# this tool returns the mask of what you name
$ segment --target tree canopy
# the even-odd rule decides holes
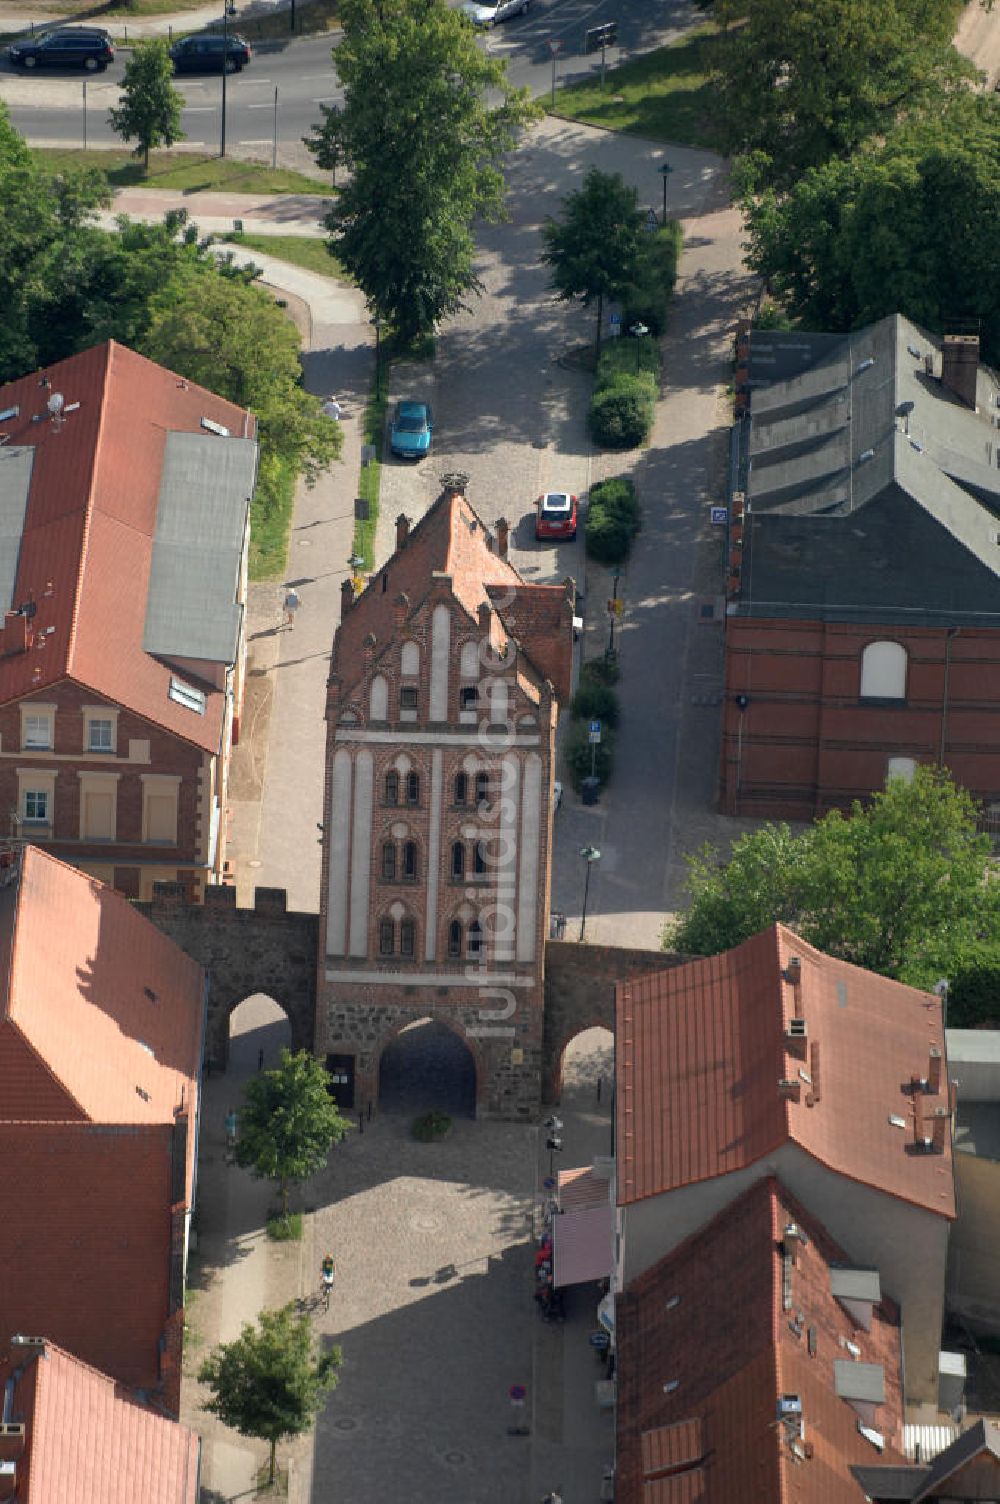
[[[540,259],[551,269],[551,284],[563,300],[579,300],[585,307],[597,302],[596,343],[599,349],[605,299],[623,299],[640,277],[645,222],[638,208],[636,190],[626,185],[621,175],[604,173],[591,166],[580,188],[565,196],[559,221],[549,220],[542,228],[544,248]]]
[[[317,132],[327,153],[336,145],[350,175],[326,221],[334,254],[358,282],[374,314],[388,322],[404,342],[431,331],[441,319],[463,307],[468,294],[479,290],[472,225],[474,218],[499,219],[504,205],[503,155],[515,145],[517,129],[536,113],[525,92],[509,87],[504,63],[479,50],[470,23],[443,0],[345,0],[340,12],[344,32],[333,59],[346,96],[335,128],[328,115]]]
[[[811,328],[848,331],[897,310],[936,333],[956,318],[980,319],[985,358],[1000,359],[1000,283],[996,275],[996,248],[1000,240],[1000,100],[993,95],[957,99],[935,120],[916,120],[900,125],[884,142],[806,172],[783,197],[770,189],[743,197],[749,232],[747,261],[789,311]]]
[[[199,1370],[199,1379],[212,1390],[213,1396],[203,1407],[241,1434],[270,1442],[269,1483],[274,1483],[276,1449],[278,1441],[307,1431],[313,1423],[329,1391],[335,1386],[342,1356],[340,1347],[329,1347],[321,1354],[316,1354],[308,1315],[297,1316],[291,1306],[280,1310],[261,1312],[258,1325],[244,1324],[239,1337],[214,1349]]]
[[[709,955],[736,945],[776,921],[783,921],[820,949],[867,969],[927,988],[970,955],[979,941],[994,935],[1000,912],[1000,885],[987,870],[992,848],[988,837],[977,833],[977,810],[972,798],[939,769],[919,767],[911,783],[896,777],[866,805],[855,802],[848,817],[834,810],[797,835],[786,824],[768,824],[736,841],[725,864],[710,846],[689,858],[689,908],[666,934],[664,943],[691,954]]]
[[[715,15],[724,28],[716,48],[721,126],[730,151],[761,153],[758,169],[773,185],[786,186],[808,168],[851,153],[865,140],[892,127],[903,114],[926,110],[975,74],[949,44],[960,7],[954,0],[796,0],[716,0]]]
[[[182,95],[172,86],[173,69],[167,41],[161,37],[134,44],[131,56],[126,64],[122,82],[120,102],[109,111],[108,119],[113,130],[126,141],[136,140],[133,155],[143,158],[144,168],[148,174],[150,150],[161,146],[169,147],[186,137],[181,125]]]
[[[283,1213],[287,1216],[289,1186],[304,1179],[325,1166],[331,1147],[343,1137],[348,1128],[328,1090],[328,1080],[324,1065],[306,1050],[294,1054],[283,1048],[278,1067],[251,1078],[246,1088],[236,1154],[238,1163],[258,1177],[279,1181]]]

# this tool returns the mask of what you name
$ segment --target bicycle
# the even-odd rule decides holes
[[[324,1311],[328,1312],[330,1308],[331,1297],[333,1286],[333,1275],[324,1273],[321,1276],[320,1300]]]

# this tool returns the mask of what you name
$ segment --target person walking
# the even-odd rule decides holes
[[[297,591],[293,587],[289,587],[284,598],[284,619],[283,626],[289,629],[293,629],[295,615],[301,605],[301,601]]]

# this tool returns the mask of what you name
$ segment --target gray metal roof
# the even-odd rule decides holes
[[[842,1267],[833,1266],[831,1270],[831,1292],[835,1298],[859,1301],[869,1301],[877,1305],[881,1299],[879,1270],[873,1269]]]
[[[979,1419],[931,1462],[924,1483],[913,1496],[914,1501],[930,1498],[940,1492],[952,1474],[983,1452],[987,1452],[1000,1463],[1000,1432],[995,1424]],[[996,1468],[997,1488],[1000,1489],[1000,1467]]]
[[[881,1504],[891,1501],[908,1501],[913,1499],[928,1475],[927,1466],[883,1464],[852,1465],[850,1471],[866,1495]]]
[[[237,598],[247,513],[256,473],[256,443],[251,440],[172,431],[167,436],[158,504],[144,635],[144,650],[157,656],[233,664],[237,651],[243,610]]]
[[[870,620],[875,607],[880,621],[926,623],[941,619],[972,625],[1000,623],[1000,387],[984,367],[978,372],[978,411],[966,407],[934,378],[941,359],[931,338],[898,315],[846,336],[752,335],[750,363],[751,415],[737,427],[742,452],[737,474],[751,511],[745,539],[742,595],[732,608],[739,615],[797,616],[830,620]],[[778,378],[765,386],[771,369]]]
[[[25,515],[30,487],[35,450],[33,445],[12,447],[6,446],[0,447],[0,612],[14,609],[21,604],[13,599]]]
[[[846,1400],[877,1404],[885,1403],[885,1379],[882,1365],[835,1359],[834,1366],[835,1390],[838,1396]]]

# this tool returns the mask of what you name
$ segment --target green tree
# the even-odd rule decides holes
[[[211,1389],[213,1396],[203,1407],[241,1434],[269,1442],[269,1483],[274,1484],[277,1442],[305,1432],[311,1427],[329,1391],[335,1386],[342,1356],[340,1347],[332,1347],[317,1355],[308,1316],[296,1316],[291,1306],[279,1310],[261,1312],[258,1327],[245,1323],[237,1340],[216,1347],[199,1369],[199,1380]]]
[[[834,810],[797,836],[785,825],[769,824],[737,840],[726,863],[707,847],[690,860],[688,911],[669,930],[664,943],[694,954],[712,954],[739,943],[779,919],[819,948],[865,968],[919,986],[932,986],[976,940],[993,935],[1000,913],[1000,885],[989,878],[990,840],[977,832],[977,808],[968,793],[956,787],[945,770],[918,767],[912,782],[895,778],[865,806],[856,801],[848,817]]]
[[[505,65],[480,50],[469,22],[443,0],[345,0],[340,12],[344,33],[333,60],[346,94],[336,133],[350,177],[326,221],[334,254],[357,281],[374,313],[391,325],[404,343],[433,330],[441,319],[463,307],[467,294],[481,289],[474,268],[475,246],[471,226],[476,215],[492,221],[502,217],[504,198],[503,156],[516,144],[517,129],[537,113],[524,90],[514,92],[507,83]],[[487,92],[498,101],[487,105]]]
[[[542,228],[544,247],[540,259],[551,268],[551,284],[562,300],[581,302],[587,308],[596,300],[597,308],[595,346],[600,351],[604,301],[624,299],[630,288],[639,281],[643,262],[643,217],[637,206],[637,190],[626,185],[620,174],[606,174],[593,167],[589,169],[581,187],[564,198],[560,221],[549,220]]]
[[[851,153],[864,141],[893,127],[902,114],[933,107],[975,72],[948,44],[957,18],[955,0],[805,0],[790,6],[786,0],[717,0],[713,11],[724,29],[716,48],[718,95],[722,130],[730,152],[760,151],[768,182],[788,187],[805,169]]]
[[[340,137],[341,109],[336,105],[321,104],[320,108],[322,119],[313,129],[313,133],[302,138],[303,143],[314,157],[319,168],[331,173],[332,186],[336,187],[336,175],[342,152]]]
[[[771,190],[743,197],[749,231],[747,259],[787,310],[811,328],[846,331],[896,311],[939,333],[955,316],[980,319],[985,356],[992,361],[1000,357],[1000,283],[995,275],[996,247],[1000,238],[1000,101],[994,95],[956,100],[936,119],[902,124],[881,144],[806,172],[784,197]]]
[[[173,70],[167,41],[160,37],[136,44],[125,68],[120,103],[109,111],[109,124],[124,141],[137,141],[132,155],[143,158],[144,170],[148,174],[150,150],[161,146],[170,146],[186,137],[181,125],[182,96],[172,85]]]
[[[254,1076],[247,1085],[240,1120],[237,1162],[259,1177],[278,1181],[283,1214],[287,1216],[290,1185],[301,1181],[325,1166],[331,1147],[342,1139],[348,1128],[329,1092],[324,1065],[306,1050],[293,1054],[284,1048],[277,1068]]]

